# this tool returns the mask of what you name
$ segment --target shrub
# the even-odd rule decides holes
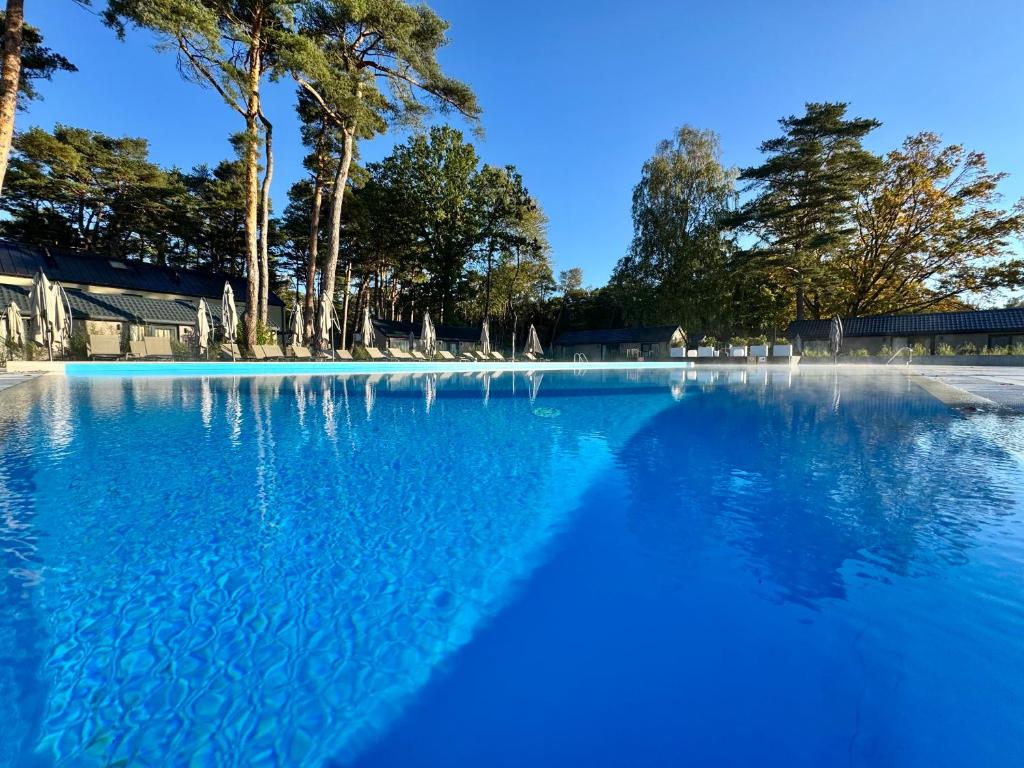
[[[956,349],[956,353],[959,355],[974,355],[978,354],[977,347],[972,343],[967,343],[959,345]]]
[[[944,343],[937,346],[936,351],[936,355],[941,356],[954,356],[956,353],[955,349],[948,343]]]
[[[705,336],[703,340],[700,342],[699,346],[710,347],[717,347],[719,343],[715,337],[711,336]]]
[[[80,324],[75,328],[69,341],[68,348],[70,356],[74,359],[83,360],[87,359],[87,329]]]
[[[1016,344],[1010,349],[1010,354],[1018,356],[1024,356],[1024,344]]]
[[[747,338],[736,336],[730,338],[729,343],[730,346],[747,346],[749,342]]]
[[[921,357],[930,355],[930,351],[925,345],[920,343],[917,343],[912,346],[912,354],[917,357]]]
[[[889,345],[885,343],[880,349],[878,355],[887,359],[893,355],[893,351]]]
[[[857,357],[868,357],[869,355],[868,350],[864,348],[859,348],[852,351],[850,356]]]
[[[778,345],[787,345],[791,343],[787,338],[783,337],[780,337],[776,339],[774,343]]]
[[[762,335],[755,336],[748,339],[748,343],[754,345],[766,345],[768,342],[767,336],[760,334]]]
[[[995,346],[993,347],[985,347],[980,350],[980,354],[985,355],[1008,355],[1010,352],[1009,347],[1003,346]]]
[[[188,360],[193,357],[192,350],[189,344],[172,339],[170,342],[172,353],[173,360]]]

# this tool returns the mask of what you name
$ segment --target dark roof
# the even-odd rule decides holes
[[[377,331],[389,337],[407,337],[410,332],[417,338],[421,336],[422,321],[416,322],[407,322],[386,320],[375,318],[372,321]],[[477,342],[480,338],[481,330],[477,327],[454,326],[442,324],[435,324],[435,331],[438,339],[442,341]]]
[[[69,287],[66,291],[74,320],[84,319],[109,321],[177,325],[190,325],[196,323],[197,302],[184,299],[156,299],[116,294],[100,294],[90,293]],[[29,312],[29,287],[0,285],[0,307],[6,308],[13,300],[26,319]],[[215,322],[219,322],[219,302],[209,304]]]
[[[246,293],[246,279],[206,271],[168,267],[137,260],[111,259],[99,254],[33,246],[0,239],[0,275],[32,278],[41,269],[51,281],[117,288],[127,290],[157,293],[167,293],[220,299],[225,281],[231,282],[237,301],[243,300]],[[283,301],[272,292],[267,300],[270,305],[283,306]]]
[[[678,326],[656,326],[652,327],[573,331],[564,332],[554,341],[554,346],[571,346],[593,344],[652,343],[669,342],[674,334],[682,329]]]
[[[844,335],[850,337],[976,333],[1024,332],[1024,308],[1010,309],[984,310],[907,315],[885,315],[842,319]],[[798,335],[803,339],[828,339],[830,320],[804,320],[791,322],[786,334],[791,340]]]

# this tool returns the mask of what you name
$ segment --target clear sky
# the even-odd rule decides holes
[[[1024,45],[1024,4],[1017,0],[773,0],[686,2],[682,0],[521,0],[513,4],[475,0],[431,0],[430,5],[451,22],[450,43],[440,57],[449,73],[470,83],[483,106],[484,139],[477,144],[484,162],[516,165],[549,216],[555,268],[583,266],[586,284],[602,284],[631,239],[630,196],[645,158],[684,122],[720,133],[726,162],[740,167],[758,162],[758,142],[775,134],[778,117],[801,111],[804,101],[848,100],[853,114],[874,117],[884,123],[868,142],[878,152],[896,145],[908,134],[928,129],[988,154],[991,168],[1011,173],[1003,188],[1008,203],[1024,195],[1024,84],[1020,64]],[[147,137],[154,161],[186,167],[203,162],[213,164],[231,154],[226,136],[241,129],[240,119],[211,92],[180,80],[172,55],[153,51],[150,39],[137,31],[123,44],[92,15],[69,0],[27,0],[26,20],[41,28],[49,45],[69,57],[81,70],[40,86],[45,99],[18,116],[19,128],[63,122],[108,133]],[[272,193],[280,211],[289,185],[303,173],[291,83],[271,86],[266,103],[275,126],[276,169]],[[364,161],[384,156],[397,137],[389,136],[362,147]]]

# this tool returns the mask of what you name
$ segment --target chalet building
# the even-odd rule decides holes
[[[196,308],[200,298],[206,298],[215,319],[219,323],[221,301],[225,282],[229,282],[235,294],[237,310],[241,316],[245,310],[246,280],[199,270],[181,269],[133,260],[111,259],[99,254],[25,245],[0,239],[0,307],[6,307],[13,301],[27,318],[29,310],[29,293],[35,276],[40,269],[52,281],[59,282],[66,291],[74,320],[85,323],[88,332],[94,334],[121,334],[125,324],[144,326],[146,335],[181,340],[191,332],[196,320]],[[285,309],[283,301],[272,292],[268,298],[268,325],[282,330],[285,326]]]
[[[413,348],[418,349],[422,330],[422,322],[407,322],[378,319],[372,319],[378,339],[378,343],[382,348],[391,347],[409,351]],[[434,324],[439,350],[444,350],[456,355],[466,351],[478,350],[481,331],[480,327],[469,327]],[[357,333],[355,341],[361,342]]]
[[[843,319],[844,336],[843,351],[847,353],[865,349],[869,355],[876,355],[885,347],[892,351],[905,347],[923,346],[930,354],[935,354],[944,344],[955,349],[969,344],[978,350],[1024,345],[1024,308],[905,315],[885,315]],[[796,344],[798,339],[804,350],[812,349],[824,352],[828,349],[830,320],[802,320],[791,323],[787,332],[788,338]]]
[[[554,357],[571,360],[577,354],[585,355],[590,362],[625,360],[649,361],[667,360],[672,356],[672,349],[685,350],[686,336],[680,326],[656,326],[656,327],[597,330],[567,331],[558,336],[553,345]]]

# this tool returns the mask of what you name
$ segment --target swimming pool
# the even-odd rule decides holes
[[[1014,415],[953,411],[906,377],[739,369],[250,377],[45,377],[0,395],[0,765],[112,765],[581,766],[773,765],[1012,766],[1024,760],[1024,421]]]

